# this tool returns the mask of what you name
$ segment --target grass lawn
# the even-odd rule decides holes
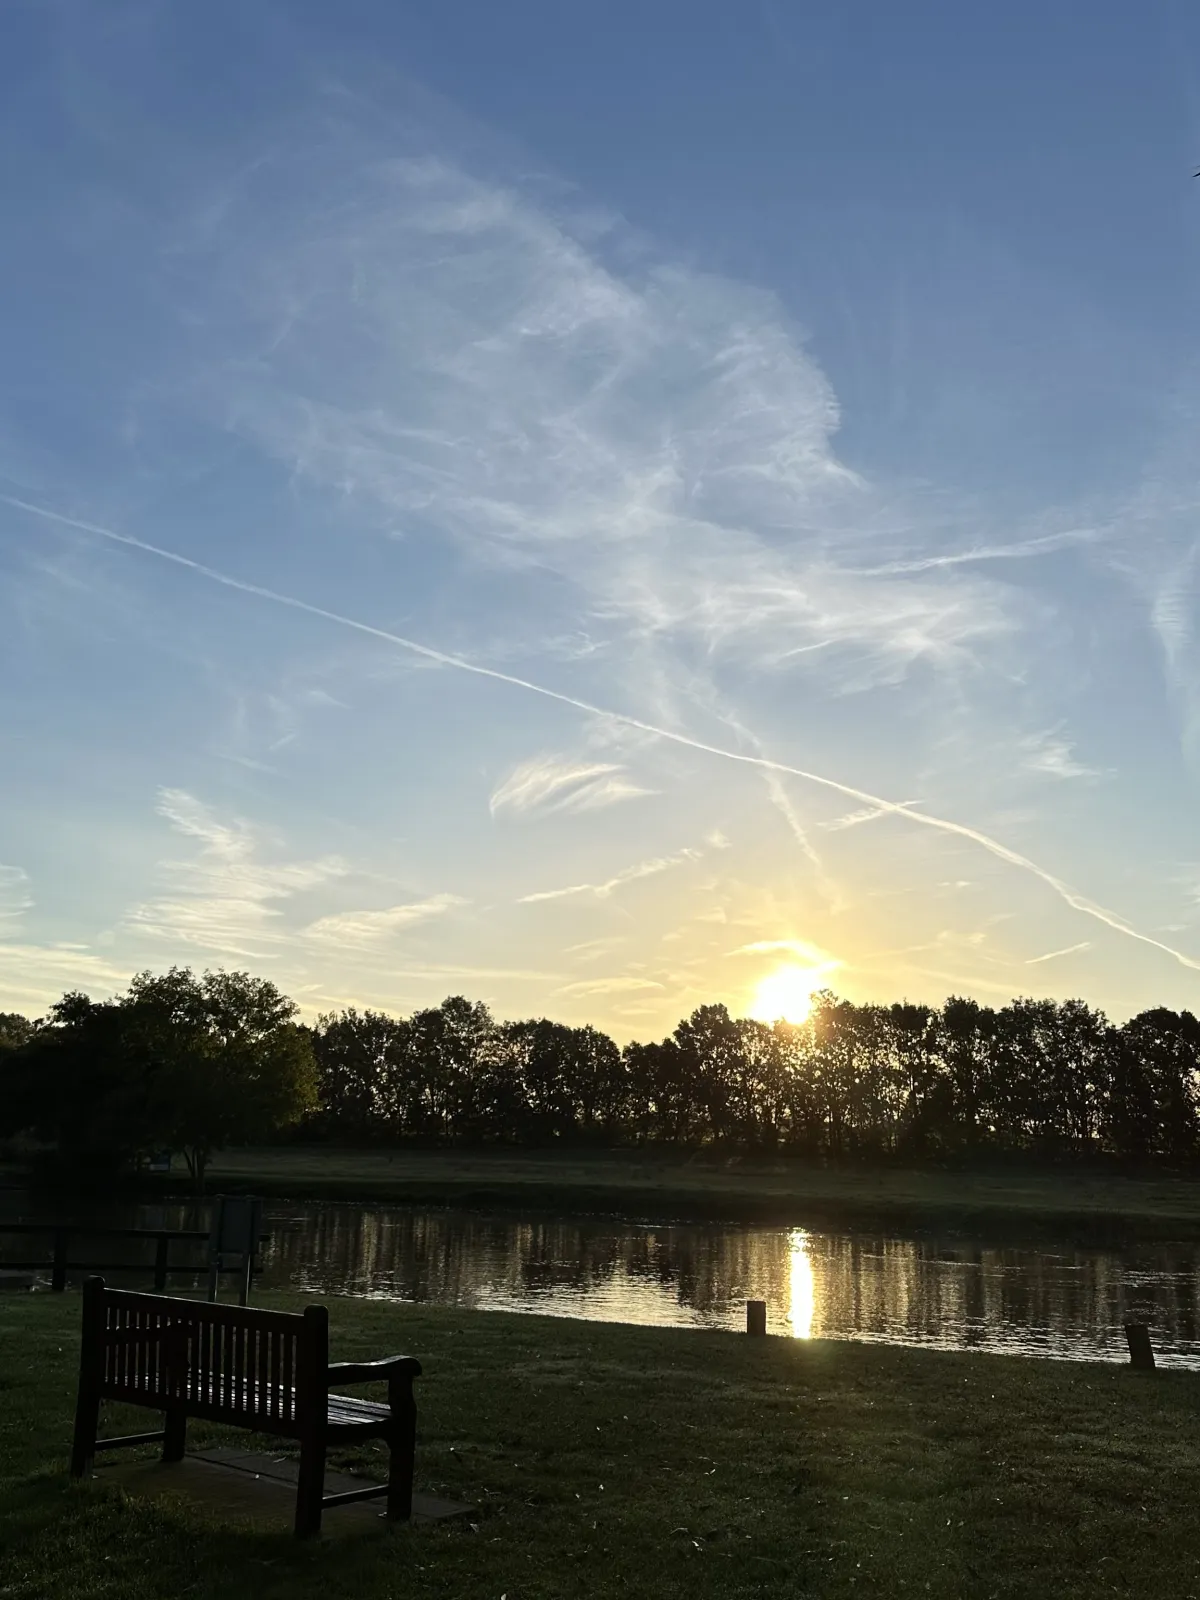
[[[958,1171],[828,1167],[786,1159],[666,1156],[629,1152],[561,1155],[553,1152],[363,1151],[286,1148],[224,1152],[213,1160],[208,1188],[241,1188],[288,1198],[342,1199],[612,1211],[668,1217],[692,1216],[828,1227],[856,1223],[887,1227],[922,1226],[1075,1234],[1082,1241],[1118,1243],[1138,1237],[1200,1238],[1200,1181],[1184,1177],[1138,1178],[1057,1170]]]
[[[179,1505],[129,1498],[110,1485],[68,1484],[66,1466],[74,1394],[79,1297],[6,1295],[0,1306],[0,1593],[10,1600],[168,1597],[487,1600],[606,1596],[771,1597],[1087,1597],[1134,1592],[1158,1600],[1200,1596],[1200,1376],[1114,1367],[605,1325],[346,1300],[331,1301],[334,1359],[409,1351],[422,1357],[417,1487],[477,1505],[477,1518],[386,1532],[372,1529],[308,1546]],[[192,1443],[216,1442],[218,1430],[195,1428]],[[270,1295],[263,1302],[292,1307],[297,1297]]]

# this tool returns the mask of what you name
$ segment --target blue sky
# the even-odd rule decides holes
[[[1200,1002],[1200,321],[1200,15],[1181,5],[647,3],[231,4],[18,4],[6,7],[0,81],[5,239],[0,265],[0,1005],[36,1014],[67,987],[109,994],[146,965],[245,966],[277,980],[312,1014],[351,1002],[402,1012],[462,991],[509,1015],[545,1014],[648,1037],[709,998],[743,1012],[774,968],[792,962],[854,999],[1081,995],[1119,1018],[1148,1005]]]

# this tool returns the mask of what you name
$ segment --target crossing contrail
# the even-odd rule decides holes
[[[1200,961],[1143,932],[1090,899],[1028,857],[975,828],[898,803],[827,776],[763,756],[745,753],[703,741],[502,671],[485,666],[287,594],[237,578],[185,556],[124,533],[2,493],[0,502],[52,523],[66,526],[153,556],[193,572],[217,584],[320,619],[388,643],[437,664],[517,688],[593,716],[647,733],[653,737],[729,761],[797,778],[864,803],[909,822],[971,841],[994,857],[1038,879],[1070,907],[1125,936],[1163,952],[1184,967],[1200,972]]]

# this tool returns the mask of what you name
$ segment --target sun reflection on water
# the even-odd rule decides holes
[[[808,1235],[803,1229],[794,1229],[789,1235],[789,1278],[790,1298],[788,1318],[792,1337],[806,1339],[811,1338],[815,1301],[815,1289],[813,1268],[808,1246]]]

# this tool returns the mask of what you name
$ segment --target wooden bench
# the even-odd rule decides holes
[[[330,1364],[328,1353],[328,1311],[316,1305],[296,1314],[110,1289],[94,1276],[84,1284],[80,1373],[71,1467],[74,1478],[88,1474],[96,1450],[162,1441],[164,1462],[178,1462],[184,1455],[187,1420],[194,1418],[300,1441],[300,1458],[294,1529],[299,1538],[317,1534],[324,1507],[385,1496],[387,1517],[404,1520],[411,1515],[416,1413],[412,1382],[422,1371],[416,1358],[402,1356],[373,1362]],[[323,1491],[327,1447],[374,1437],[386,1440],[390,1455],[388,1482],[330,1496]],[[163,1430],[98,1440],[99,1408],[104,1399],[164,1411]],[[389,1399],[383,1404],[330,1392],[333,1386],[386,1381]]]

